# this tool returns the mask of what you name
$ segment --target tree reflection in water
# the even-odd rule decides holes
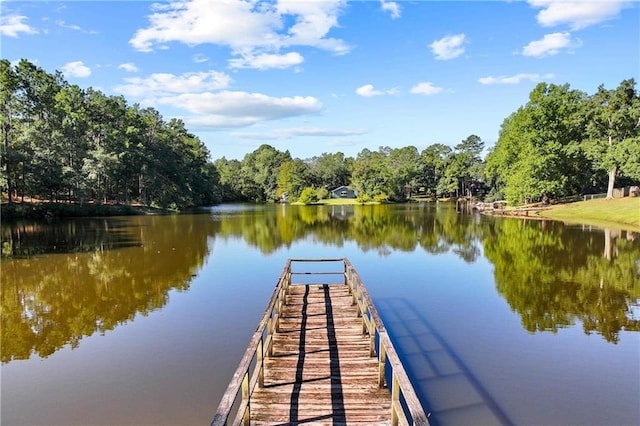
[[[34,223],[2,225],[2,362],[29,358],[33,353],[45,358],[66,344],[76,347],[82,338],[97,332],[102,333],[166,305],[171,290],[187,290],[209,254],[209,239],[240,238],[267,255],[298,240],[311,238],[323,244],[338,247],[354,241],[362,252],[374,250],[382,256],[394,251],[424,251],[425,256],[453,253],[470,264],[483,255],[493,264],[496,288],[522,320],[523,327],[530,332],[553,331],[580,321],[586,333],[597,333],[614,344],[621,330],[640,331],[637,308],[640,297],[640,280],[637,263],[640,258],[640,238],[631,232],[592,230],[570,227],[554,222],[488,218],[456,213],[452,206],[425,203],[420,205],[334,206],[271,206],[244,208],[214,208],[204,214],[70,221],[46,225]]]
[[[213,235],[213,223],[202,216],[184,216],[126,218],[126,225],[118,221],[118,226],[106,219],[100,232],[83,233],[87,228],[66,223],[25,227],[21,223],[21,245],[15,258],[7,257],[2,260],[2,322],[1,351],[3,363],[18,359],[28,359],[33,353],[45,358],[68,343],[75,348],[81,339],[96,332],[103,333],[134,319],[137,314],[145,315],[166,305],[170,290],[187,290],[192,278],[201,267],[208,253],[207,235]],[[83,248],[68,246],[67,253],[44,254],[46,247],[61,247],[54,243],[61,233],[61,226],[68,234],[66,239],[77,241]],[[3,226],[3,246],[16,231],[9,226]],[[27,237],[23,233],[28,229],[35,231]],[[127,241],[126,248],[122,248],[122,240]],[[25,246],[27,239],[33,246]]]
[[[640,279],[636,271],[635,262],[640,256],[640,239],[635,233],[606,230],[594,230],[590,232],[574,227],[568,227],[555,222],[507,220],[496,221],[492,229],[493,237],[483,239],[485,255],[494,265],[496,286],[513,310],[520,314],[523,326],[530,332],[543,331],[554,331],[580,321],[587,334],[595,332],[603,336],[607,341],[615,343],[621,330],[640,331],[640,320],[631,316],[632,306],[640,297]]]

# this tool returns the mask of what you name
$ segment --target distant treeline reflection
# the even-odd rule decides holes
[[[67,222],[44,225],[14,225],[22,228],[20,232],[3,227],[3,248],[7,247],[5,237],[17,235],[21,238],[17,258],[5,257],[2,262],[1,358],[3,363],[18,359],[28,359],[33,353],[45,358],[68,343],[75,348],[81,339],[96,332],[103,333],[131,320],[138,314],[145,315],[166,305],[170,290],[188,290],[191,279],[201,267],[208,253],[207,235],[213,235],[213,222],[197,216],[160,216],[156,217],[134,217],[122,222],[107,220],[93,224],[102,223],[104,227],[74,226]],[[68,232],[67,238],[55,244],[51,239],[60,236],[60,226]],[[81,248],[65,245],[74,240]],[[57,253],[52,255],[44,255],[45,251]],[[32,247],[26,241],[37,245]]]
[[[553,222],[494,219],[456,213],[455,209],[445,205],[425,204],[421,205],[334,206],[288,206],[274,205],[256,208],[222,206],[200,214],[75,221],[49,224],[23,223],[2,227],[2,362],[29,358],[33,353],[45,358],[68,343],[75,348],[84,336],[105,332],[166,305],[170,290],[186,290],[209,254],[209,239],[240,238],[265,253],[271,253],[298,240],[311,238],[321,243],[339,247],[353,240],[362,251],[374,250],[383,257],[392,252],[423,250],[430,255],[453,254],[472,264],[483,254],[493,264],[497,290],[521,317],[524,328],[531,332],[552,331],[581,322],[586,333],[598,333],[609,342],[616,343],[621,330],[639,331],[640,272],[637,263],[640,258],[640,236],[627,232],[595,230],[591,232]]]

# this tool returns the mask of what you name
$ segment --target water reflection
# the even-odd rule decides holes
[[[140,243],[125,230],[128,222],[122,219],[110,218],[98,218],[92,219],[80,218],[82,219],[65,220],[50,222],[20,221],[9,226],[2,226],[2,257],[18,258],[35,256],[43,254],[87,252],[98,250],[109,250],[134,246]]]
[[[75,348],[84,336],[106,331],[164,306],[171,290],[187,290],[192,278],[202,267],[209,252],[208,239],[241,239],[267,255],[298,240],[310,239],[331,247],[341,247],[348,242],[355,242],[361,251],[375,251],[382,257],[393,251],[422,251],[427,255],[454,254],[470,264],[483,255],[494,265],[496,289],[522,319],[523,328],[531,332],[552,331],[580,322],[586,333],[595,333],[616,344],[621,330],[640,330],[637,308],[640,297],[640,279],[636,266],[640,255],[640,238],[629,232],[590,230],[549,222],[496,219],[460,214],[445,204],[418,205],[377,206],[303,207],[278,205],[259,207],[226,206],[213,208],[206,214],[70,221],[57,224],[22,223],[2,226],[2,362],[29,358],[33,353],[44,358],[68,343]]]
[[[458,214],[449,204],[426,203],[421,205],[321,206],[272,206],[260,211],[253,209],[229,214],[229,207],[213,208],[212,213],[219,226],[217,236],[224,238],[240,237],[266,254],[272,253],[282,247],[288,247],[298,239],[313,238],[322,243],[341,247],[347,241],[354,241],[362,251],[374,250],[383,255],[393,250],[412,251],[421,248],[431,254],[440,254],[453,251],[468,262],[474,262],[480,252],[480,232],[479,221],[470,216]]]
[[[579,321],[587,334],[595,332],[603,336],[607,341],[615,343],[621,330],[640,331],[640,321],[631,317],[632,304],[640,298],[640,281],[635,270],[635,263],[639,256],[640,240],[634,233],[608,230],[587,232],[577,227],[566,227],[560,223],[549,222],[508,220],[495,222],[488,230],[492,236],[486,235],[483,241],[485,255],[495,266],[495,280],[497,289],[510,305],[512,309],[520,314],[523,326],[530,332],[543,331],[556,332],[559,328],[572,325]]]
[[[2,262],[2,315],[1,357],[3,363],[18,359],[28,359],[33,353],[44,358],[67,344],[76,347],[81,339],[96,332],[102,333],[128,321],[162,307],[167,303],[169,290],[187,290],[191,279],[202,265],[208,253],[207,235],[213,235],[213,224],[199,216],[167,216],[124,219],[115,226],[113,221],[102,221],[102,228],[96,227],[97,221],[92,222],[92,226],[75,226],[71,224],[27,225],[3,226],[3,238],[19,236],[19,245],[10,252],[20,254],[15,258],[5,258]],[[42,253],[53,247],[58,250],[57,238],[62,229],[69,231],[63,242],[77,241],[79,249],[67,248],[65,254],[30,256],[25,258],[25,254]],[[87,246],[93,249],[87,252]]]

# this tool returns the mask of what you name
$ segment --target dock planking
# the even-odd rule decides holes
[[[251,423],[258,424],[297,423],[335,423],[390,424],[391,401],[388,390],[378,386],[378,361],[369,355],[369,338],[362,333],[362,321],[358,316],[347,285],[291,285],[280,321],[280,330],[273,339],[273,355],[265,362],[264,387],[255,390],[252,397]]]
[[[277,284],[268,306],[228,387],[213,418],[212,425],[236,425],[343,424],[392,425],[403,424],[428,425],[428,420],[382,322],[361,280],[348,259],[289,259]],[[341,271],[296,272],[292,264],[337,264],[342,266]],[[293,283],[293,276],[323,276],[322,283]],[[341,277],[338,283],[328,283],[328,276]]]

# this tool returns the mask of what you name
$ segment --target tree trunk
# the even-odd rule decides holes
[[[618,248],[616,243],[616,239],[621,237],[620,231],[614,230],[607,228],[604,229],[605,244],[603,257],[610,261],[615,258],[618,254]]]
[[[8,138],[9,130],[9,122],[3,124],[3,141],[5,157],[5,168],[7,183],[8,202],[11,203],[13,202],[12,194],[13,190],[13,183],[11,175],[13,171],[11,166],[8,160],[9,152],[9,136]]]
[[[609,172],[609,178],[608,183],[607,194],[606,198],[608,199],[612,199],[613,197],[613,193],[615,182],[617,170],[616,166],[613,166],[611,170]]]
[[[613,197],[613,190],[614,188],[617,169],[618,168],[614,165],[610,171],[609,169],[609,178],[608,183],[607,194],[606,199],[612,199]],[[610,150],[613,144],[613,139],[611,135],[609,135],[608,140],[609,146]]]

